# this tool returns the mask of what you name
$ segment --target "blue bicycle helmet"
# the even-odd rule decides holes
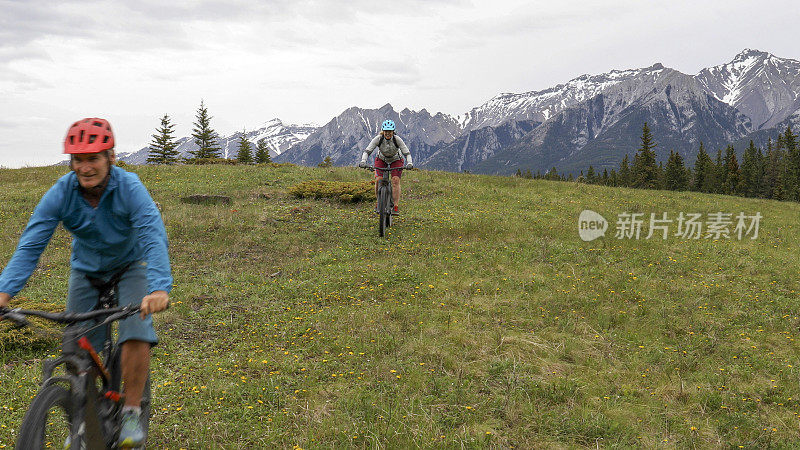
[[[382,131],[394,131],[396,128],[394,121],[390,120],[385,120],[382,124]]]

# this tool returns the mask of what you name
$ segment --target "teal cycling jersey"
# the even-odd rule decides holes
[[[73,235],[71,261],[72,268],[88,274],[103,274],[137,261],[144,261],[147,265],[148,292],[159,290],[170,291],[173,283],[168,255],[168,246],[166,233],[160,213],[151,197],[137,175],[112,165],[109,181],[96,208],[92,207],[82,195],[76,175],[72,172],[60,178],[47,192],[36,207],[21,237],[15,252],[0,276],[0,291],[14,296],[21,290],[35,269],[39,259],[59,223]]]

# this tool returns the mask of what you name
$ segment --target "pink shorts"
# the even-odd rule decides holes
[[[401,158],[391,163],[391,164],[387,166],[386,162],[379,158],[376,158],[374,162],[374,166],[384,168],[389,167],[391,168],[404,166],[404,162]],[[391,177],[402,177],[402,169],[391,170]],[[376,169],[375,174],[376,178],[382,178],[384,172]]]

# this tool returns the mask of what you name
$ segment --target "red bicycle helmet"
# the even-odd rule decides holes
[[[76,122],[70,127],[64,142],[64,153],[69,154],[75,154],[96,153],[114,148],[114,136],[110,125],[107,120],[98,118],[87,118]]]

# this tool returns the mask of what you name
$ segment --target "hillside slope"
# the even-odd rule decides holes
[[[371,205],[293,198],[284,192],[304,180],[364,181],[372,174],[355,169],[282,166],[134,166],[164,211],[175,280],[171,309],[155,317],[161,342],[153,351],[154,400],[149,442],[152,448],[422,447],[527,448],[562,447],[765,447],[779,443],[789,448],[799,445],[798,327],[797,204],[690,193],[644,191],[514,178],[420,171],[403,173],[402,213],[387,239],[378,238]],[[651,213],[677,219],[679,213],[762,214],[758,239],[687,239],[675,236],[676,222],[667,237],[614,238],[619,213],[641,212],[647,226]],[[15,433],[38,382],[41,358],[54,352],[54,341],[33,349],[12,344],[5,324],[0,323],[0,447],[13,445]],[[6,263],[37,200],[65,167],[0,170],[0,264]],[[21,297],[63,304],[68,276],[69,238],[60,229]],[[584,243],[578,236],[578,216],[585,209],[595,210],[610,222],[605,239]],[[180,203],[180,197],[195,194],[231,195],[233,205],[202,206]]]

